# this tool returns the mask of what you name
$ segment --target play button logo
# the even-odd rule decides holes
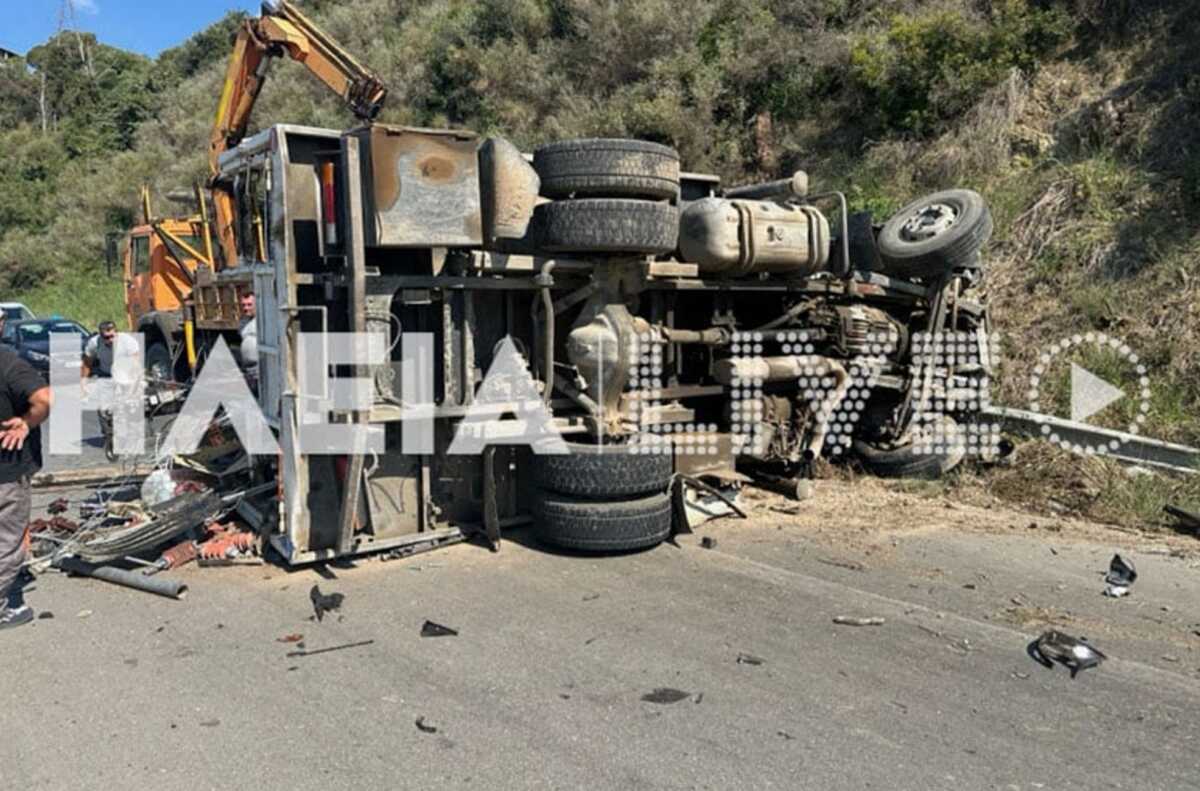
[[[1076,363],[1071,362],[1071,420],[1080,422],[1097,413],[1124,397],[1124,392],[1119,388],[1102,379]]]

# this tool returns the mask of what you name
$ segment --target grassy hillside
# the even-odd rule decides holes
[[[454,125],[503,134],[527,149],[546,139],[588,135],[635,136],[677,146],[690,169],[714,171],[731,180],[776,177],[804,167],[821,187],[846,188],[855,205],[883,217],[916,194],[951,186],[972,186],[990,200],[996,220],[988,288],[1008,359],[999,387],[1000,401],[1025,406],[1028,372],[1047,345],[1072,334],[1101,331],[1125,340],[1149,369],[1153,393],[1143,429],[1154,436],[1200,445],[1200,77],[1200,20],[1189,0],[703,0],[683,5],[669,0],[329,0],[304,4],[324,27],[383,75],[392,90],[383,121],[432,126]],[[204,148],[235,17],[151,61],[90,43],[104,69],[81,72],[74,34],[65,34],[30,59],[47,64],[61,115],[45,132],[30,93],[40,73],[0,73],[0,119],[0,291],[49,308],[70,294],[62,309],[90,320],[119,312],[120,289],[102,280],[102,236],[132,220],[138,185],[148,180],[157,198],[204,177]],[[262,123],[284,121],[341,127],[352,123],[342,107],[294,63],[275,65],[255,117]],[[1102,464],[1091,500],[1070,506],[1094,515],[1150,521],[1164,498],[1198,496],[1169,482],[1122,478]],[[1118,381],[1134,375],[1103,353],[1081,362]],[[1061,405],[1068,391],[1062,375],[1043,383],[1043,401]],[[1137,417],[1129,398],[1108,417],[1121,428]],[[1143,496],[1129,489],[1154,485],[1158,494]]]

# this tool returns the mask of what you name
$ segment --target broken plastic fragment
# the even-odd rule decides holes
[[[344,594],[338,593],[333,593],[326,595],[321,593],[318,586],[314,584],[310,591],[310,599],[313,605],[315,616],[318,622],[322,621],[325,612],[340,610],[344,600]]]
[[[458,631],[454,629],[426,620],[423,625],[421,632],[421,637],[458,636]]]
[[[673,704],[690,697],[690,693],[680,690],[672,688],[657,688],[651,692],[644,694],[641,698],[642,701],[658,704]]]
[[[1103,595],[1114,598],[1119,598],[1125,596],[1129,593],[1130,587],[1110,584],[1106,586]]]
[[[421,731],[425,733],[437,733],[439,728],[429,723],[427,723],[424,716],[419,716],[415,722],[416,727]]]
[[[1112,586],[1128,588],[1136,581],[1138,575],[1133,563],[1122,558],[1121,554],[1114,554],[1110,564],[1109,570],[1105,577],[1105,582]]]
[[[1079,671],[1095,667],[1107,658],[1104,654],[1084,641],[1070,636],[1056,630],[1048,630],[1028,646],[1027,650],[1031,657],[1048,668],[1052,667],[1055,661],[1069,668],[1073,679]]]

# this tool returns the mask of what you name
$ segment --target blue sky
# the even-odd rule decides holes
[[[73,27],[94,33],[104,43],[151,56],[184,40],[193,33],[222,17],[228,11],[238,9],[257,13],[260,3],[256,0],[74,0],[75,22]],[[24,54],[30,48],[47,40],[57,29],[61,0],[0,0],[0,47]]]

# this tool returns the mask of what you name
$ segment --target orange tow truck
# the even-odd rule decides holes
[[[133,228],[123,241],[119,256],[125,295],[126,316],[130,330],[143,333],[146,346],[146,370],[150,378],[165,381],[188,378],[188,367],[185,353],[185,310],[191,297],[198,265],[212,259],[212,245],[204,202],[197,195],[200,213],[192,217],[156,219],[152,215],[148,188],[142,187],[143,224]],[[118,257],[115,249],[110,248],[110,262]]]
[[[197,188],[195,216],[155,219],[151,210],[148,187],[142,190],[143,224],[132,229],[124,239],[119,253],[114,239],[108,251],[111,268],[121,259],[129,329],[145,334],[147,374],[151,379],[185,381],[196,371],[209,342],[238,327],[237,300],[239,292],[253,288],[249,277],[224,277],[218,286],[213,273],[233,274],[240,263],[267,260],[261,213],[239,210],[233,196],[233,184],[217,179],[220,155],[243,139],[272,58],[286,56],[301,64],[346,102],[358,119],[371,120],[378,114],[387,92],[379,78],[285,0],[267,0],[259,17],[246,20],[239,31],[230,57],[210,139],[209,154],[212,177],[208,185],[214,217],[210,224],[206,194]]]

